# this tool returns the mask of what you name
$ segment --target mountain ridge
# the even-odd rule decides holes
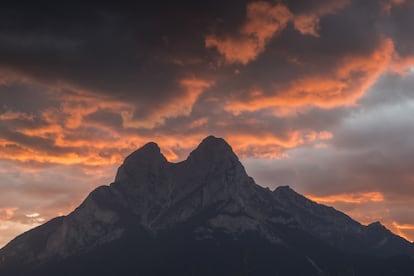
[[[158,245],[159,240],[165,240],[165,244],[173,243],[175,252],[180,247],[169,239],[177,239],[186,244],[186,240],[179,236],[184,232],[189,238],[191,248],[201,240],[204,246],[211,247],[208,241],[230,243],[232,247],[247,246],[259,251],[254,244],[246,245],[245,240],[253,239],[273,252],[283,252],[304,262],[304,267],[310,266],[308,272],[330,269],[347,256],[387,257],[401,255],[414,256],[414,250],[412,244],[379,225],[364,226],[341,212],[310,200],[286,186],[279,187],[272,191],[257,185],[247,173],[230,146],[225,140],[208,135],[185,161],[171,164],[162,154],[157,144],[151,141],[129,155],[118,169],[114,182],[107,186],[101,186],[92,191],[81,205],[67,216],[55,219],[16,238],[0,250],[0,276],[3,268],[9,271],[18,271],[21,266],[28,267],[24,273],[28,276],[40,266],[47,269],[48,264],[72,259],[119,243],[124,240],[137,240],[137,247],[147,239]],[[329,258],[336,255],[333,262],[324,264],[323,258]],[[141,251],[142,259],[146,259],[146,253]],[[169,232],[177,234],[171,238],[163,238],[173,236]],[[320,251],[320,255],[310,256]]]

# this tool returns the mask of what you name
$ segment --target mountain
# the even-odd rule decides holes
[[[414,245],[389,231],[378,222],[365,226],[333,208],[318,204],[297,193],[287,186],[279,187],[273,191],[257,185],[247,173],[232,149],[223,139],[209,136],[182,162],[170,164],[161,153],[157,144],[150,142],[128,156],[119,168],[113,183],[108,186],[100,186],[90,193],[82,204],[67,216],[56,218],[15,238],[0,251],[0,275],[183,275],[414,275]]]

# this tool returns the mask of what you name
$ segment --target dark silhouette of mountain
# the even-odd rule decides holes
[[[0,275],[191,275],[414,275],[414,245],[389,231],[378,222],[365,226],[333,208],[318,204],[297,193],[286,185],[271,191],[258,185],[247,174],[229,145],[222,139],[209,136],[182,162],[169,164],[155,143],[149,143],[128,156],[118,170],[114,183],[109,186],[101,186],[90,193],[83,203],[68,216],[56,218],[15,238],[0,251]]]

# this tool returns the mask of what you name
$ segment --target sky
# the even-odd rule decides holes
[[[272,188],[285,184],[316,201],[337,208],[364,224],[380,221],[393,232],[414,241],[414,35],[414,0],[288,0],[168,1],[154,0],[117,3],[108,1],[81,3],[74,1],[39,2],[23,5],[2,3],[0,11],[0,247],[17,235],[56,216],[68,214],[97,186],[111,184],[118,167],[127,155],[149,141],[155,141],[169,161],[176,162],[185,159],[204,137],[211,135],[225,138],[240,158],[248,173],[262,186]]]

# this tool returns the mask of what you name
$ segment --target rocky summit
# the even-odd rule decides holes
[[[378,222],[365,226],[333,208],[318,204],[297,193],[288,186],[279,187],[273,191],[259,186],[247,173],[230,146],[223,139],[209,136],[182,162],[170,164],[162,154],[157,144],[150,142],[128,156],[119,168],[113,183],[108,186],[100,186],[90,193],[81,205],[68,215],[56,218],[15,238],[0,251],[0,275],[192,275],[414,275],[414,245],[391,232]]]

